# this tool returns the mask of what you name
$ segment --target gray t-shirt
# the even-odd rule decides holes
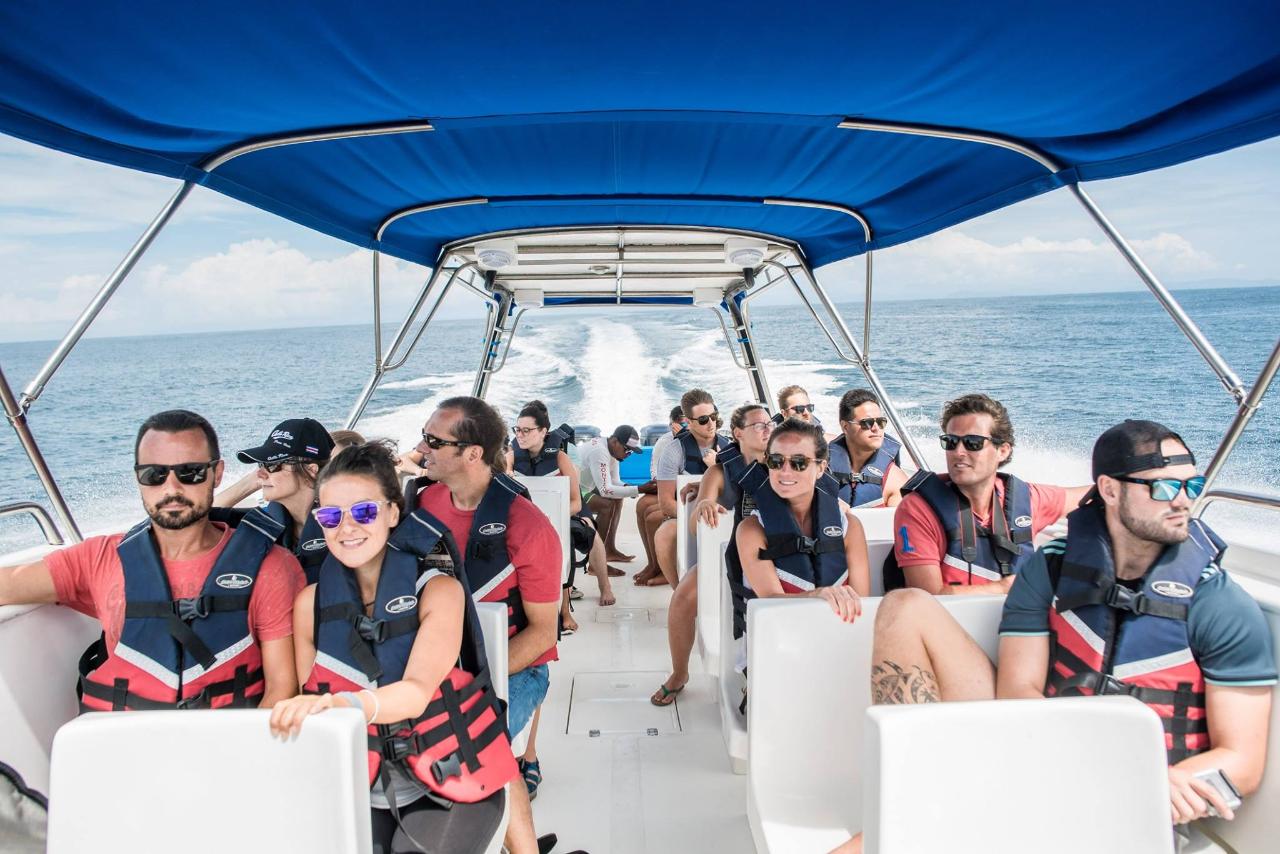
[[[655,443],[652,450],[650,466],[650,478],[656,480],[658,462],[667,447],[671,444],[674,439],[674,434],[668,430],[661,435]]]

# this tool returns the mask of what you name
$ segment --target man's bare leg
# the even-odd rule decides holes
[[[576,632],[579,627],[571,612],[570,599],[570,588],[563,588],[560,615],[563,628],[566,632]]]
[[[510,805],[510,814],[504,844],[510,854],[538,854],[539,850],[534,826],[530,800],[523,777],[518,775],[507,787],[507,795]]]
[[[616,523],[621,511],[621,499],[608,499],[597,495],[591,497],[588,502],[588,507],[596,516],[596,522],[598,538],[603,538],[605,542],[606,554],[616,553],[616,547],[613,543],[613,539],[616,535]]]
[[[640,535],[646,563],[642,569],[632,577],[636,578],[645,573],[651,573],[656,567],[653,561],[652,540],[652,532],[647,522],[649,515],[659,506],[657,495],[641,495],[638,499],[636,505],[636,515],[637,529]]]
[[[663,522],[656,531],[654,537],[654,543],[655,555],[662,578],[674,588],[678,584],[677,553],[677,521],[672,518]],[[654,585],[664,583],[654,578],[649,585]]]
[[[610,606],[616,603],[616,599],[612,589],[606,557],[606,550],[601,536],[597,535],[594,539],[588,554],[588,568],[590,573],[595,576],[599,587],[600,595],[599,606]]]
[[[668,696],[686,684],[689,679],[689,663],[695,639],[697,607],[697,568],[693,567],[679,583],[670,601],[668,613],[668,636],[672,665],[671,673],[664,683]]]
[[[933,596],[919,589],[902,589],[888,593],[877,610],[872,653],[871,688],[873,704],[892,704],[995,699],[995,669],[985,653]]]
[[[655,503],[646,517],[644,524],[648,539],[650,552],[648,565],[635,578],[637,584],[642,585],[654,583],[660,584],[664,583],[657,557],[656,539],[657,531],[668,519],[659,505]]]

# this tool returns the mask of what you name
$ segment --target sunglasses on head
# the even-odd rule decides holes
[[[808,404],[799,404],[788,407],[788,410],[798,416],[807,413],[812,413],[816,409],[815,404],[810,403]]]
[[[447,446],[461,448],[471,445],[472,443],[455,440],[448,440],[440,438],[428,433],[424,430],[422,433],[422,440],[431,450],[438,450]]]
[[[939,436],[941,447],[946,451],[954,451],[962,442],[966,450],[975,453],[981,451],[987,441],[995,445],[1003,444],[989,436],[970,434],[962,436],[948,433]]]
[[[695,422],[700,425],[705,426],[709,422],[713,420],[718,421],[719,417],[718,411],[713,411],[711,414],[705,415],[695,417],[691,416],[687,419],[691,422]]]
[[[852,422],[864,431],[870,431],[874,427],[878,427],[883,430],[889,422],[887,417],[882,416],[880,417],[871,417],[859,419]]]
[[[263,470],[270,474],[275,474],[279,472],[287,465],[298,465],[308,462],[299,458],[288,458],[269,463],[261,462],[257,463],[258,468]]]
[[[313,509],[312,514],[320,526],[327,529],[337,528],[341,523],[344,512],[349,513],[353,521],[362,525],[367,525],[376,520],[379,514],[379,507],[386,501],[362,501],[354,504],[345,510],[338,506],[324,506]]]
[[[1118,475],[1110,475],[1113,479],[1124,482],[1145,485],[1149,487],[1151,499],[1158,501],[1167,502],[1174,500],[1181,491],[1185,490],[1188,498],[1194,500],[1200,495],[1205,486],[1206,478],[1198,475],[1184,480],[1168,478],[1152,479],[1140,478]]]
[[[803,472],[812,463],[816,461],[812,458],[800,455],[785,456],[777,453],[770,453],[766,455],[764,460],[766,467],[772,470],[779,470],[783,468],[784,464],[789,464],[794,471],[799,472]]]
[[[216,465],[217,460],[206,462],[189,462],[172,465],[152,464],[139,464],[134,466],[135,475],[139,484],[146,486],[157,486],[162,484],[167,480],[170,470],[174,473],[181,484],[192,485],[203,483],[206,479],[211,468]]]

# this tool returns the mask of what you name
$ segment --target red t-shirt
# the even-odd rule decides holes
[[[945,529],[924,498],[916,493],[908,493],[897,506],[894,516],[894,542],[895,556],[900,567],[940,565],[947,550],[948,541]],[[1065,512],[1066,492],[1062,487],[1052,485],[1029,483],[1032,512],[1032,532],[1033,536],[1056,521]],[[972,508],[978,525],[989,526],[991,508]],[[1003,479],[997,478],[995,485],[995,502],[1003,502]],[[938,476],[945,481],[948,477],[944,474]]]
[[[117,548],[124,534],[91,537],[82,543],[50,553],[44,559],[52,577],[58,602],[99,620],[103,626],[108,650],[113,649],[119,640],[123,628],[125,605],[125,578]],[[273,545],[260,567],[248,608],[248,617],[251,634],[258,643],[292,636],[292,602],[305,583],[305,578],[297,559],[286,549]],[[215,548],[189,560],[161,560],[174,599],[199,597],[210,570],[230,540],[230,530],[225,524],[214,522],[221,531],[221,537]]]
[[[517,495],[511,506],[508,519],[507,547],[522,600],[534,603],[559,603],[561,598],[561,567],[563,558],[558,535],[548,518],[528,499]],[[444,484],[432,484],[419,495],[419,505],[444,523],[450,530],[460,552],[465,554],[476,510],[464,511],[455,507],[449,490]],[[534,666],[558,659],[557,647],[554,643],[548,650],[533,662]]]

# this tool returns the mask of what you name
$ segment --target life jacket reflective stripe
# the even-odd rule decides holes
[[[507,531],[511,506],[517,497],[528,497],[528,491],[516,481],[505,475],[495,473],[473,517],[463,564],[470,588],[476,601],[508,603],[510,637],[528,626],[514,567],[507,548]]]
[[[149,520],[130,529],[117,547],[125,581],[125,615],[120,638],[113,649],[107,650],[104,637],[88,648],[80,660],[81,711],[101,711],[241,707],[255,707],[265,690],[260,649],[249,626],[248,609],[261,564],[282,531],[278,522],[255,508],[245,514],[210,570],[197,597],[174,600]]]
[[[898,464],[900,444],[896,439],[886,435],[880,448],[856,474],[852,472],[851,456],[848,451],[846,437],[842,435],[829,444],[830,457],[828,470],[840,485],[839,497],[853,508],[877,502],[883,499],[883,483],[891,465]]]
[[[1216,572],[1226,545],[1200,520],[1191,520],[1188,540],[1166,547],[1144,578],[1138,593],[1117,582],[1103,508],[1092,502],[1068,514],[1069,532],[1064,553],[1045,551],[1056,596],[1050,614],[1051,649],[1046,694],[1052,696],[1126,693],[1149,705],[1162,720],[1170,765],[1209,748],[1204,678],[1190,646],[1187,618],[1194,590],[1206,573]]]
[[[524,476],[543,476],[558,473],[558,453],[565,449],[566,445],[574,441],[573,429],[565,424],[548,432],[542,448],[535,457],[516,443],[513,447],[513,469]]]
[[[943,582],[952,585],[966,585],[999,580],[1003,577],[1015,573],[1034,552],[1033,544],[1031,494],[1027,484],[1011,474],[1001,473],[996,475],[1003,480],[1004,504],[992,508],[990,528],[978,525],[967,500],[951,483],[932,472],[920,471],[902,487],[903,496],[914,491],[924,499],[946,531],[947,549],[940,566]]]
[[[372,617],[365,613],[354,574],[331,556],[323,563],[316,591],[316,660],[303,690],[312,693],[358,690],[400,682],[418,632],[418,593],[434,574],[422,572],[424,562],[445,554],[454,567],[461,565],[456,548],[445,525],[420,508],[405,518],[392,535],[379,576]],[[471,804],[487,798],[519,774],[506,732],[506,709],[493,690],[474,602],[469,594],[464,599],[463,636],[459,660],[443,680],[422,715],[408,721],[368,726],[368,757],[370,786],[382,779],[390,798],[389,765],[398,764],[426,787],[434,799]],[[465,588],[465,576],[457,576]]]
[[[708,468],[703,458],[703,450],[691,432],[686,428],[675,435],[675,439],[679,441],[684,453],[684,473],[693,475],[704,474]],[[717,433],[713,447],[717,452],[729,445],[729,441]]]
[[[726,495],[731,489],[737,495],[732,503],[733,515],[733,528],[725,554],[726,571],[733,604],[733,630],[735,638],[741,637],[745,631],[746,602],[755,597],[755,593],[745,585],[743,571],[737,551],[736,535],[739,523],[757,509],[755,494],[768,480],[767,469],[758,462],[745,460],[737,443],[732,443],[719,453],[719,462],[724,473]]]

